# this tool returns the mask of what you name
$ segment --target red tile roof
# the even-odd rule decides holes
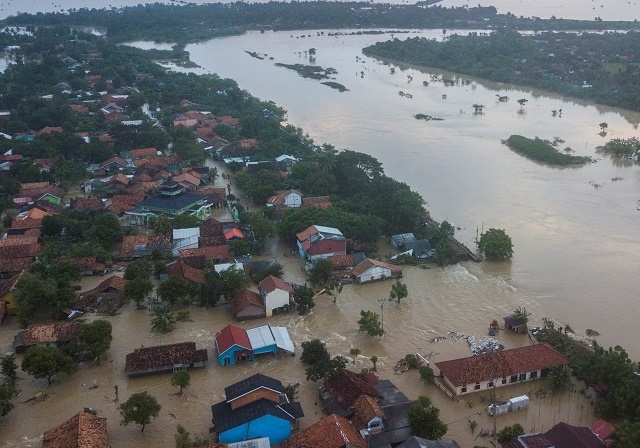
[[[158,246],[165,246],[170,248],[170,236],[161,236],[137,235],[135,236],[124,236],[120,252],[120,257],[128,257],[132,256],[137,246],[145,246],[149,245]]]
[[[252,349],[246,330],[229,324],[228,326],[219,331],[215,336],[218,352],[219,356],[235,345],[237,345],[245,349],[250,350]]]
[[[44,433],[42,443],[42,448],[108,448],[107,427],[106,418],[96,416],[86,412],[80,412],[66,422],[55,428],[50,429]]]
[[[591,431],[602,441],[605,442],[606,439],[609,439],[612,434],[615,430],[614,426],[608,422],[604,420],[599,420],[590,426]]]
[[[134,165],[138,168],[142,167],[157,168],[164,168],[170,165],[177,164],[180,159],[177,155],[171,155],[169,156],[161,156],[149,158],[134,160]]]
[[[28,326],[23,332],[23,337],[19,346],[27,347],[39,344],[68,342],[75,338],[79,331],[80,327],[80,322],[65,322],[34,326]]]
[[[367,444],[349,420],[334,414],[331,414],[318,422],[292,436],[280,444],[280,448],[341,448],[345,447],[354,448],[366,448]]]
[[[244,288],[237,293],[231,300],[232,314],[237,317],[242,311],[254,308],[262,318],[265,314],[265,306],[262,302],[261,296],[257,293],[246,288]]]
[[[0,247],[21,245],[30,244],[37,244],[39,239],[37,236],[21,235],[10,235],[4,239],[0,239]]]
[[[229,255],[229,250],[227,245],[214,246],[210,246],[202,247],[194,249],[189,249],[179,250],[179,258],[203,257],[208,260],[212,259],[214,260],[227,258]]]
[[[11,227],[13,229],[33,229],[42,227],[42,219],[28,219],[24,220],[18,219],[13,219]]]
[[[33,259],[29,257],[23,258],[0,259],[0,273],[4,273],[15,274],[19,273],[29,268],[33,261]]]
[[[297,234],[296,235],[297,239],[301,242],[308,240],[311,236],[318,232],[318,231],[314,224],[303,231]]]
[[[99,166],[102,168],[104,168],[113,163],[120,165],[123,167],[127,167],[128,165],[127,161],[119,157],[115,156],[114,156],[102,162]]]
[[[168,272],[170,276],[180,277],[193,282],[198,283],[205,283],[205,273],[203,269],[198,269],[188,265],[181,259],[179,259],[174,263],[168,266]]]
[[[153,373],[154,371],[163,370],[168,367],[173,368],[174,364],[190,364],[208,361],[207,349],[196,349],[196,342],[184,342],[173,344],[139,348],[126,355],[125,370],[126,374],[147,373]]]
[[[0,259],[6,259],[31,258],[35,257],[39,253],[41,248],[39,244],[27,243],[23,243],[18,240],[17,244],[9,245],[0,245]],[[12,239],[6,239],[5,241],[12,242]]]
[[[503,351],[434,363],[445,377],[456,387],[522,373],[535,371],[559,365],[565,365],[569,363],[568,359],[547,343],[542,343]]]
[[[302,197],[302,207],[307,207],[328,208],[332,206],[329,196],[320,196],[316,197]]]
[[[326,258],[331,262],[335,269],[344,269],[353,267],[355,262],[352,255],[334,255]]]
[[[96,257],[77,257],[75,258],[69,258],[61,260],[71,264],[80,268],[84,270],[101,271],[106,271],[106,265],[97,261]]]
[[[131,155],[133,159],[137,159],[149,157],[155,157],[159,154],[157,154],[157,149],[152,147],[147,147],[149,148],[145,148],[135,149],[131,150]]]
[[[356,399],[352,407],[356,416],[352,421],[357,430],[366,429],[368,424],[374,417],[379,417],[383,419],[386,417],[383,411],[375,400],[371,397],[369,395],[363,394]]]
[[[376,389],[367,376],[349,371],[345,369],[340,369],[325,380],[324,385],[331,394],[340,404],[343,408],[347,409],[352,406],[357,399],[362,395],[367,395],[371,397],[382,398],[382,395]]]
[[[288,284],[281,279],[277,277],[271,275],[263,279],[259,284],[261,289],[267,294],[272,292],[277,289],[280,289],[292,293],[294,289]]]
[[[383,262],[367,258],[356,266],[354,268],[352,271],[352,275],[359,276],[363,274],[372,267],[376,266],[389,269],[393,272],[397,272],[402,270],[397,266],[391,265]]]
[[[82,293],[85,298],[94,296],[105,291],[109,289],[117,290],[123,292],[126,285],[127,281],[121,277],[114,275],[112,275],[100,283],[99,285],[92,289]]]

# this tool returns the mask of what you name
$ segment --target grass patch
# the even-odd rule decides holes
[[[550,142],[536,138],[532,139],[517,135],[511,135],[504,143],[513,151],[535,161],[551,165],[565,166],[568,165],[585,164],[593,161],[590,157],[580,156],[576,156],[560,153]]]
[[[416,114],[415,113],[414,118],[418,120],[431,121],[444,121],[444,119],[442,118],[434,117],[430,115],[422,114]]]

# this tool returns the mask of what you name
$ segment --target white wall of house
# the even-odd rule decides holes
[[[536,371],[511,375],[503,378],[498,378],[494,380],[488,380],[457,387],[452,384],[445,376],[444,381],[448,387],[458,395],[463,395],[475,392],[479,392],[493,389],[495,383],[496,388],[507,386],[525,381],[529,381],[541,378],[542,373],[541,369]]]
[[[326,258],[336,255],[346,255],[346,251],[336,251],[336,252],[317,254],[316,254],[308,256],[309,260],[315,260],[319,259]]]
[[[365,271],[363,274],[357,277],[357,283],[364,283],[379,280],[383,278],[390,278],[392,274],[390,269],[380,266],[373,266]]]
[[[279,308],[285,305],[289,305],[289,293],[286,291],[280,289],[276,289],[270,293],[265,295],[264,297],[266,312],[266,317],[272,317],[274,309]]]

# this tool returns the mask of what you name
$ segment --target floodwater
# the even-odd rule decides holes
[[[597,17],[607,20],[631,20],[638,17],[638,0],[564,0],[560,2],[552,0],[444,0],[438,4],[444,7],[455,7],[495,6],[500,14],[510,12],[518,16],[549,18],[554,16],[558,18],[591,20]],[[87,8],[91,9],[116,8],[141,4],[164,3],[168,4],[177,3],[183,4],[188,2],[173,2],[169,0],[160,1],[154,0],[110,0],[108,4],[95,0],[62,0],[46,2],[41,0],[2,0],[0,4],[0,18],[22,13],[53,12],[62,12],[72,9]],[[190,0],[189,4],[229,3],[229,0],[218,1],[212,0]],[[394,4],[415,3],[405,0],[377,0],[373,3],[390,3]],[[258,0],[259,3],[267,0]]]

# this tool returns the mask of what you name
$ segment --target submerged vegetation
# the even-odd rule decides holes
[[[326,81],[328,82],[322,82],[321,84],[328,86],[339,91],[340,92],[344,92],[350,90],[343,85],[339,83],[330,81]]]
[[[603,153],[612,154],[616,156],[637,161],[640,159],[640,140],[635,137],[625,139],[613,139],[598,149]]]
[[[414,118],[418,120],[431,121],[444,121],[444,119],[442,118],[434,117],[430,115],[420,113],[414,115]]]
[[[560,153],[550,142],[537,138],[532,139],[518,135],[511,135],[507,140],[503,141],[511,150],[528,158],[535,161],[551,165],[557,165],[561,166],[570,165],[584,164],[592,162],[591,157],[581,156],[576,156]]]
[[[286,68],[297,72],[301,76],[305,78],[317,79],[318,80],[325,79],[329,79],[331,74],[332,75],[338,74],[336,70],[332,68],[324,68],[320,66],[307,65],[303,64],[293,64],[275,63],[276,66]]]

